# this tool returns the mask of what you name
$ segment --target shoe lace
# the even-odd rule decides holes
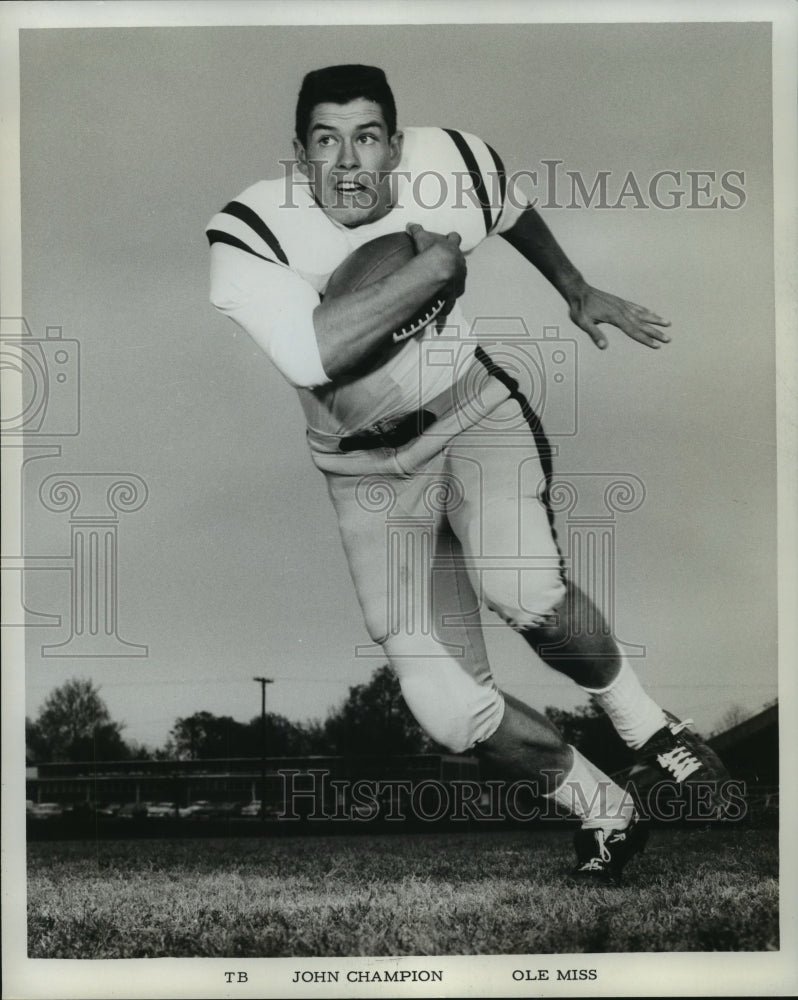
[[[677,735],[688,727],[694,725],[693,719],[687,719],[680,722],[675,722],[669,727],[672,734]]]
[[[599,870],[603,868],[603,865],[610,862],[612,856],[610,851],[606,844],[606,836],[605,832],[602,828],[598,828],[595,832],[598,849],[598,854],[589,859],[586,863],[581,866],[581,870]]]
[[[671,772],[677,782],[683,781],[688,776],[701,767],[701,762],[683,747],[677,747],[665,754],[658,755],[657,760],[661,766]]]

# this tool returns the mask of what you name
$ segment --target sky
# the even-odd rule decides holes
[[[338,62],[365,61],[384,67],[397,97],[400,125],[441,125],[478,133],[499,151],[509,170],[545,170],[544,161],[560,160],[558,204],[540,211],[587,281],[652,308],[672,321],[673,343],[653,353],[610,331],[610,349],[600,354],[568,320],[563,302],[502,240],[486,241],[471,258],[464,308],[473,317],[522,317],[535,339],[554,326],[574,359],[563,396],[548,396],[542,419],[557,449],[555,470],[560,476],[630,477],[644,488],[638,508],[614,514],[615,627],[647,688],[663,705],[710,732],[732,706],[751,712],[776,696],[776,443],[770,39],[768,24],[472,25],[27,30],[21,33],[22,302],[34,340],[58,326],[69,345],[69,388],[48,403],[47,425],[25,440],[23,553],[40,567],[25,573],[27,714],[35,717],[47,693],[70,677],[91,677],[128,739],[160,746],[176,718],[203,709],[247,721],[261,710],[255,675],[272,676],[267,707],[297,721],[321,717],[385,660],[357,653],[368,642],[321,476],[310,463],[296,394],[251,341],[209,305],[205,225],[217,209],[259,178],[278,176],[277,160],[290,156],[295,94],[306,70]],[[68,568],[71,537],[99,514],[117,553],[116,631],[127,646],[63,656],[74,618]],[[525,644],[487,615],[489,650],[499,686],[537,706],[575,707],[585,696],[534,659]],[[678,171],[682,205],[569,209],[568,170],[588,183],[605,170],[613,203],[631,170],[645,191],[659,171]],[[52,498],[53,475],[83,486],[82,507],[72,511]],[[104,500],[110,483],[127,479],[139,498],[110,511]],[[736,207],[693,207],[723,194]],[[41,348],[53,375],[56,346]],[[722,188],[723,174],[744,197]]]

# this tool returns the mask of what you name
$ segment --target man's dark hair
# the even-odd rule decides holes
[[[373,101],[380,105],[390,138],[396,131],[397,118],[395,101],[384,72],[379,68],[357,64],[332,66],[309,72],[304,78],[298,97],[295,120],[296,136],[304,147],[307,140],[307,133],[313,108],[320,103],[346,104],[360,98]]]

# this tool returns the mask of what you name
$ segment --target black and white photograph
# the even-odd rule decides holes
[[[2,378],[3,997],[12,1000],[113,997],[781,996],[798,989],[793,856],[795,756],[796,382],[796,9],[792,4],[376,3],[8,3],[0,14],[3,164],[0,299]]]

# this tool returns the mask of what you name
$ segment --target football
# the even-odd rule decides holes
[[[347,257],[331,275],[324,294],[325,298],[334,298],[360,289],[393,273],[415,256],[415,245],[411,237],[405,232],[396,232],[376,238],[360,247]],[[393,341],[397,343],[413,336],[432,322],[445,306],[445,299],[436,297],[415,313],[409,316],[399,329],[393,332]]]

